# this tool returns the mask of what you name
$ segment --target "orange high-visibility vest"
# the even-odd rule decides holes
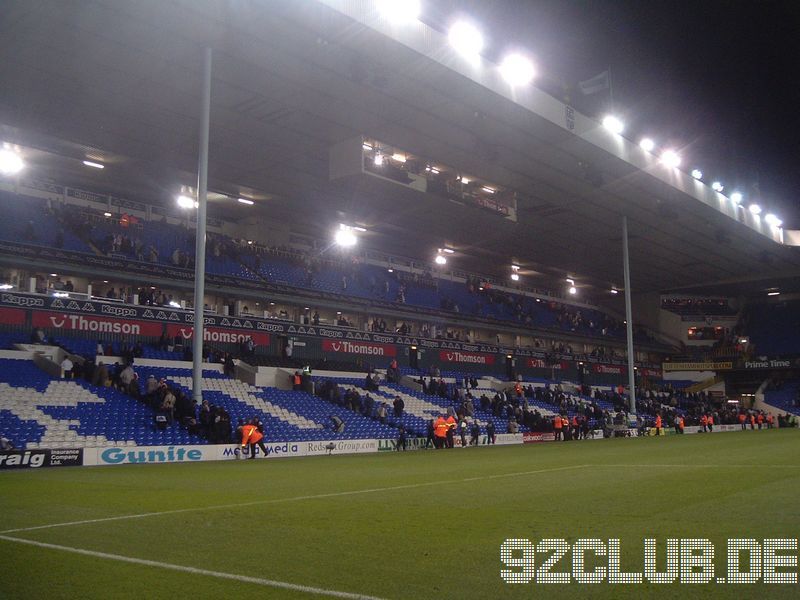
[[[448,430],[451,429],[455,429],[457,426],[456,422],[453,416],[452,415],[447,417],[446,423]]]
[[[242,427],[242,437],[241,446],[245,446],[249,441],[253,431],[257,431],[257,428],[253,425],[248,424]]]
[[[434,425],[434,435],[437,437],[446,437],[446,432],[447,434],[448,427],[447,423],[444,418],[440,416],[436,421]]]
[[[763,414],[759,414],[757,418],[758,423],[761,424],[764,422],[764,418]]]
[[[746,419],[746,415],[744,413],[740,413],[738,417],[740,424],[741,424],[745,423]]]
[[[707,415],[702,415],[700,421],[700,422],[702,426],[706,426],[708,423],[708,418],[705,416]]]
[[[300,375],[294,375],[293,377],[293,381],[294,385],[300,385],[302,381],[302,379]]]
[[[560,416],[555,416],[553,424],[555,429],[562,429],[562,422]]]
[[[713,415],[708,415],[707,421],[708,425],[712,425],[714,424],[714,420]]]
[[[657,428],[661,428],[662,426],[662,420],[660,415],[657,415],[656,418],[655,423],[655,427]]]

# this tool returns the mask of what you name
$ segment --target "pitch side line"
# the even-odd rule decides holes
[[[53,544],[8,536],[0,535],[0,540],[30,545],[42,548],[67,552],[92,557],[187,573],[237,581],[269,587],[278,588],[318,595],[355,600],[384,600],[378,597],[309,586],[216,571],[143,559],[67,546]]]
[[[746,468],[751,468],[755,467],[762,468],[786,468],[793,469],[800,468],[800,464],[794,465],[789,465],[739,464],[645,464],[607,464],[585,465],[594,468],[602,467],[613,468],[636,468],[640,467],[645,468],[703,468],[707,469]]]
[[[584,468],[591,465],[572,465],[568,466],[468,478],[427,482],[375,488],[290,497],[286,498],[259,500],[247,502],[195,507],[92,519],[58,523],[0,531],[0,534],[6,534],[40,530],[62,527],[144,518],[156,516],[179,514],[209,510],[228,509],[309,500],[330,498],[363,494],[402,490],[461,483],[554,472]]]

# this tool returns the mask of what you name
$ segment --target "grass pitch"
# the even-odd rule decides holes
[[[765,431],[417,452],[212,463],[55,469],[0,472],[0,535],[58,546],[35,546],[0,538],[0,598],[323,598],[299,586],[383,598],[511,598],[592,596],[600,598],[679,597],[798,597],[799,585],[656,585],[506,584],[501,578],[500,545],[508,538],[563,538],[571,543],[578,538],[621,539],[623,571],[643,571],[643,537],[658,539],[661,568],[666,538],[708,538],[715,544],[717,572],[724,574],[726,538],[800,538],[800,435],[795,431]],[[552,570],[571,571],[569,554]]]

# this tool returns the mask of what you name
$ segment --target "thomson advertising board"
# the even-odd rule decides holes
[[[269,334],[263,332],[231,329],[207,326],[203,328],[203,338],[205,342],[218,343],[241,344],[251,339],[256,346],[264,347],[269,345],[270,339]],[[171,324],[167,326],[167,335],[173,338],[179,336],[185,340],[192,339],[194,330],[193,326],[183,325]]]
[[[139,320],[113,318],[102,316],[72,314],[40,311],[33,311],[32,316],[32,326],[37,327],[86,332],[94,334],[120,334],[134,336],[159,337],[163,331],[161,323]]]
[[[397,356],[397,346],[390,344],[345,339],[337,340],[324,339],[322,343],[322,348],[323,352],[338,355],[342,354],[363,357],[384,357],[393,358]]]

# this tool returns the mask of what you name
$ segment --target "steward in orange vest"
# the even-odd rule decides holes
[[[444,417],[440,415],[434,423],[434,446],[437,450],[445,447],[448,428],[447,422],[445,421]]]
[[[556,442],[562,439],[562,427],[563,427],[560,415],[556,415],[553,420],[553,424],[554,432],[555,437],[554,438]]]

